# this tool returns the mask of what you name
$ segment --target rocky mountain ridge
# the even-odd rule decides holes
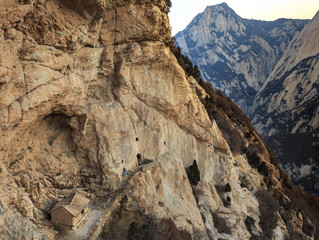
[[[318,74],[317,63],[318,56],[317,29],[318,15],[304,28],[306,21],[283,19],[271,22],[242,19],[224,3],[211,7],[207,7],[203,13],[196,16],[186,29],[176,35],[177,41],[182,50],[194,63],[199,65],[204,77],[213,83],[216,87],[221,89],[231,98],[253,119],[253,123],[271,148],[280,159],[284,168],[294,182],[317,195],[319,194],[317,185],[318,173],[317,159],[318,153],[317,146],[318,140],[316,128],[319,122],[317,111],[318,101],[317,96]],[[245,46],[246,51],[242,51]]]
[[[176,39],[182,51],[201,71],[203,79],[212,83],[214,87],[221,90],[237,104],[246,114],[250,115],[254,97],[260,89],[283,54],[293,37],[299,33],[309,21],[305,20],[279,19],[275,21],[264,21],[244,19],[237,15],[225,2],[214,6],[208,6],[203,13],[198,14],[184,30],[176,34]]]
[[[319,195],[319,160],[318,139],[319,125],[319,99],[318,95],[319,85],[319,44],[318,39],[319,35],[319,11],[313,19],[304,29],[299,35],[295,37],[269,77],[255,98],[253,106],[254,110],[253,115],[253,122],[256,127],[269,143],[276,154],[281,160],[283,168],[288,172],[293,181],[299,184],[308,190]]]
[[[165,1],[159,0],[136,1],[92,0],[61,1],[53,0],[31,0],[25,1],[12,0],[0,3],[0,44],[1,48],[0,103],[0,235],[2,239],[124,239],[140,236],[145,239],[265,239],[317,239],[319,232],[318,199],[291,183],[242,112],[220,92],[214,90],[205,82],[196,80],[185,72],[170,49],[170,29]],[[80,192],[91,199],[91,216],[96,217],[88,227],[89,221],[77,229],[64,229],[50,222],[50,209],[59,201],[76,192]],[[138,158],[142,155],[156,162],[153,168],[138,171]],[[123,176],[123,168],[128,169],[131,175]]]

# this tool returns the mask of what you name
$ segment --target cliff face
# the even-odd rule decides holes
[[[148,234],[155,234],[160,240],[176,232],[183,239],[246,239],[250,237],[264,239],[314,239],[319,222],[318,212],[314,210],[318,204],[318,200],[297,188],[288,181],[269,154],[262,141],[234,104],[229,106],[226,98],[200,86],[192,77],[187,77],[166,45],[170,39],[170,30],[165,2],[160,0],[137,1],[133,0],[120,1],[82,0],[75,1],[35,0],[22,1],[10,0],[0,4],[1,47],[0,104],[0,233],[2,239],[71,239],[126,238],[128,234],[136,234],[139,224],[148,227]],[[90,227],[80,225],[79,230],[62,231],[49,221],[49,211],[56,202],[77,191],[94,198],[91,208],[96,219]],[[136,172],[138,153],[157,163],[152,168]],[[123,167],[129,170],[130,176],[122,176]]]
[[[309,21],[303,20],[281,19],[274,21],[263,21],[244,19],[237,15],[225,2],[218,5],[207,7],[204,12],[197,15],[187,27],[176,35],[176,39],[183,53],[188,56],[193,63],[198,66],[204,79],[212,83],[214,87],[221,90],[237,104],[246,114],[251,115],[253,101],[254,97],[260,89],[286,49],[293,37],[299,33]]]
[[[292,179],[306,189],[311,191],[319,195],[319,184],[318,186],[319,174],[318,144],[319,118],[319,99],[318,95],[319,83],[319,43],[318,39],[319,25],[319,12],[296,38],[294,38],[284,55],[277,64],[275,68],[254,100],[254,116],[253,123],[257,128],[265,137],[281,160],[283,166],[287,171]]]
[[[304,28],[308,21],[300,20],[281,19],[271,22],[242,19],[224,3],[206,8],[204,12],[196,16],[186,29],[176,35],[178,43],[184,53],[196,64],[200,67],[203,77],[225,93],[231,98],[253,119],[253,123],[265,139],[268,145],[280,160],[283,167],[293,181],[314,194],[319,195],[318,180],[319,176],[318,159],[318,122],[318,74],[318,15]]]
[[[318,110],[318,99],[317,95],[318,83],[318,66],[319,42],[318,38],[319,24],[319,12],[306,27],[291,43],[283,56],[277,64],[273,71],[256,97],[254,104],[255,125],[257,126],[261,133],[268,137],[277,133],[286,131],[292,133],[313,131],[317,129],[319,125]],[[278,121],[274,127],[274,116],[282,114],[286,116],[288,111],[291,119],[283,119],[283,122]],[[268,123],[259,119],[269,119]],[[302,119],[298,116],[304,116]]]

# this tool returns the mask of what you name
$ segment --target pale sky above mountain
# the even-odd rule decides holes
[[[262,20],[275,20],[279,18],[308,19],[312,19],[313,17],[319,9],[319,0],[219,0],[171,0],[173,5],[169,15],[172,28],[172,35],[175,35],[179,31],[183,30],[197,14],[203,12],[206,6],[210,6],[225,2],[240,16],[244,18]]]

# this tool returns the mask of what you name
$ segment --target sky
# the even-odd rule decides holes
[[[308,19],[312,19],[319,9],[319,0],[220,0],[171,0],[173,5],[169,14],[170,22],[172,29],[172,36],[186,27],[197,14],[203,12],[206,6],[210,6],[225,2],[240,16],[244,18],[260,20],[275,20],[279,18]]]

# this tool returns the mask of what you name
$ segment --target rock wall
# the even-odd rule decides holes
[[[299,201],[294,194],[298,192],[274,164],[264,145],[256,133],[252,139],[245,138],[248,123],[234,121],[220,108],[217,120],[211,119],[203,103],[205,99],[213,98],[191,77],[187,77],[166,45],[170,40],[170,30],[165,2],[160,0],[152,1],[125,0],[121,1],[80,0],[76,1],[38,0],[21,1],[11,0],[0,4],[1,47],[0,110],[0,180],[1,196],[0,222],[13,222],[0,225],[0,232],[3,239],[17,238],[52,239],[59,238],[60,231],[53,226],[48,217],[49,209],[59,200],[76,191],[81,191],[92,196],[105,196],[121,188],[126,179],[122,175],[123,168],[132,169],[137,165],[137,153],[143,154],[156,161],[158,167],[135,174],[127,184],[128,210],[156,219],[171,219],[176,227],[189,233],[192,239],[246,239],[250,237],[273,239],[282,239],[296,236],[302,239],[314,239],[319,216],[311,211],[310,200],[315,206],[316,200],[301,192]],[[200,180],[197,186],[191,186],[186,170],[195,160],[198,164]],[[257,165],[248,162],[251,151],[259,158]],[[285,192],[281,184],[286,184],[293,190]],[[238,150],[241,146],[245,148],[244,153]]]

